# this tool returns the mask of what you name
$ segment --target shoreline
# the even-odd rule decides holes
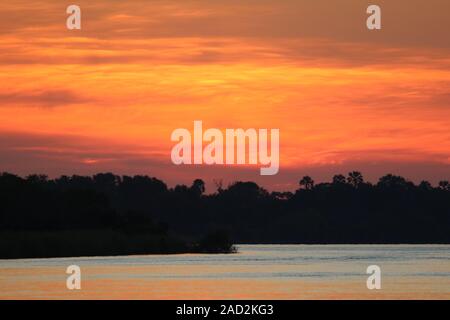
[[[450,243],[361,243],[357,244],[347,243],[321,243],[313,244],[291,243],[239,243],[232,246],[236,249],[229,252],[209,252],[189,251],[179,252],[157,253],[128,254],[110,255],[92,255],[70,256],[34,257],[12,258],[0,258],[0,262],[5,262],[29,260],[46,260],[69,259],[77,259],[108,258],[118,258],[137,257],[137,258],[149,256],[176,256],[199,255],[209,256],[228,255],[235,255],[243,253],[239,251],[240,246],[253,247],[259,247],[263,246],[270,247],[275,247],[280,246],[287,247],[300,246],[311,247],[315,246],[322,247],[328,246],[353,247],[363,247],[382,246],[401,247],[408,246],[415,247],[438,246],[450,246]]]

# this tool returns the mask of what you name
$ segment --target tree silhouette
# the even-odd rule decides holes
[[[380,178],[378,183],[377,185],[382,188],[389,189],[405,189],[409,186],[412,186],[412,183],[408,181],[404,178],[396,175],[389,174]]]
[[[365,182],[361,173],[357,171],[353,171],[348,174],[347,182],[352,186],[356,188],[357,188],[362,184]]]
[[[218,193],[222,192],[223,190],[223,180],[221,179],[214,179],[213,182],[215,186]]]
[[[450,185],[449,181],[440,181],[439,183],[439,187],[444,190],[450,190]]]
[[[300,181],[299,183],[300,187],[303,187],[307,190],[312,190],[314,186],[314,180],[309,176],[304,176]]]
[[[430,182],[426,181],[421,181],[418,187],[421,189],[425,190],[429,190],[428,191],[433,189],[433,188]]]
[[[204,181],[200,179],[195,179],[191,187],[191,189],[197,196],[201,196],[205,191],[205,185]]]
[[[337,185],[341,185],[346,184],[346,179],[344,175],[340,174],[336,175],[334,175],[332,181],[333,184]]]

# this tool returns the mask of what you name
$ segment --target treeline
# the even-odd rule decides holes
[[[166,197],[169,192],[165,184],[156,179],[145,177],[118,177],[111,174],[99,174],[92,177],[73,176],[50,180],[44,175],[31,175],[24,178],[8,173],[0,173],[0,259],[46,257],[91,256],[143,254],[204,253],[232,253],[237,251],[228,233],[222,228],[203,229],[201,233],[190,233],[188,228],[179,233],[170,229],[166,221],[154,219],[159,216],[153,213],[154,206],[145,207],[149,200],[154,203],[159,200],[170,201]],[[157,208],[163,208],[165,204],[159,203]]]
[[[299,188],[294,192],[269,192],[252,182],[234,182],[224,189],[219,182],[217,192],[205,195],[205,183],[198,179],[188,186],[180,185],[170,189],[162,180],[146,176],[119,176],[109,173],[101,173],[92,177],[80,176],[65,176],[55,179],[49,179],[43,175],[31,175],[25,178],[7,173],[0,174],[0,231],[3,238],[0,249],[13,246],[18,234],[33,234],[32,239],[55,231],[68,233],[81,229],[93,243],[102,236],[98,229],[108,233],[110,238],[151,237],[143,241],[132,240],[138,243],[136,253],[145,253],[145,241],[152,252],[190,251],[225,252],[231,249],[231,242],[240,243],[450,243],[450,184],[445,180],[435,187],[425,181],[417,185],[400,176],[386,175],[374,184],[365,181],[361,173],[352,172],[347,175],[336,175],[331,182],[315,184],[311,177],[303,177],[299,182]],[[127,252],[127,241],[111,240],[116,246],[119,255]]]

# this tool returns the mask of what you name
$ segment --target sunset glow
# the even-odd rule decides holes
[[[197,1],[78,1],[83,10],[83,30],[71,32],[65,28],[65,1],[38,0],[0,3],[0,170],[19,174],[44,173],[52,176],[112,171],[119,174],[148,174],[170,182],[190,182],[198,176],[208,182],[221,177],[226,181],[252,179],[271,189],[296,187],[299,176],[310,174],[318,180],[329,180],[333,174],[353,169],[362,171],[370,180],[389,172],[401,174],[412,180],[430,179],[433,183],[450,177],[450,79],[449,2],[437,12],[432,5],[409,0],[414,12],[404,10],[401,2],[384,1],[384,30],[374,34],[367,31],[364,24],[365,1],[343,1],[340,10],[324,1],[277,0]],[[178,168],[170,162],[170,133],[177,128],[191,127],[194,120],[201,120],[208,128],[280,128],[280,175],[262,179],[255,170],[244,167],[224,167]]]

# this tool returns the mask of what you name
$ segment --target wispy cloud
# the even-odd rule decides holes
[[[43,90],[45,91],[29,92],[22,92],[4,93],[0,93],[0,107],[9,106],[7,105],[19,106],[48,107],[56,107],[74,104],[84,103],[90,100],[67,90]]]

